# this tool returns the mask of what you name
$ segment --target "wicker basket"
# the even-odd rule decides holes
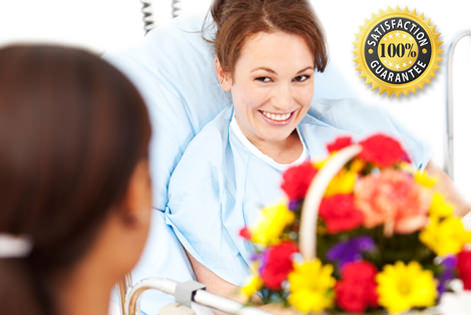
[[[311,183],[306,195],[301,213],[301,222],[299,236],[299,243],[301,253],[306,260],[313,260],[316,256],[316,229],[318,213],[318,209],[327,187],[336,174],[342,169],[344,165],[354,157],[361,152],[361,145],[353,145],[341,150],[330,159],[318,173],[315,178]]]
[[[318,212],[319,207],[327,187],[330,182],[341,169],[353,158],[361,152],[362,148],[360,145],[352,145],[339,151],[329,159],[322,169],[317,173],[314,180],[312,181],[305,197],[301,213],[301,219],[299,235],[299,248],[305,260],[311,260],[316,258],[316,231]],[[415,310],[408,311],[400,314],[420,315],[418,314],[437,315],[442,314],[438,306],[421,311]],[[384,310],[369,312],[366,314],[383,315],[389,313]],[[290,310],[278,308],[280,309],[273,308],[271,311],[283,313],[290,313]],[[326,311],[320,314],[333,314],[333,312]],[[334,314],[339,314],[346,315],[351,313],[340,312]],[[298,313],[293,311],[293,314]]]

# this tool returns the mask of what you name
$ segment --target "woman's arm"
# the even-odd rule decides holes
[[[247,298],[243,297],[239,292],[239,287],[222,279],[200,263],[187,252],[187,253],[192,265],[198,281],[206,285],[208,291],[216,294],[221,295],[241,303],[247,303]],[[297,312],[293,312],[293,310],[282,306],[279,304],[266,304],[262,305],[262,301],[260,297],[256,296],[252,296],[252,301],[259,304],[258,307],[269,312],[278,314],[291,315],[300,314]],[[220,313],[216,312],[215,314],[219,315]]]
[[[432,162],[429,162],[425,169],[429,175],[437,177],[438,181],[437,185],[435,189],[446,197],[447,200],[455,206],[455,215],[459,216],[463,216],[470,212],[471,207],[470,206],[459,193],[454,184],[447,174]]]
[[[187,252],[189,258],[198,281],[206,285],[208,291],[213,293],[227,297],[238,301],[243,302],[241,297],[238,291],[239,287],[221,278],[207,268],[199,262]]]

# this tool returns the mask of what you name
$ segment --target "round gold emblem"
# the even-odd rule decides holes
[[[435,76],[435,70],[439,69],[438,62],[442,61],[440,56],[443,51],[440,47],[442,43],[438,38],[440,34],[435,31],[436,26],[430,26],[430,19],[425,20],[423,12],[419,17],[415,10],[410,12],[407,7],[403,10],[398,7],[394,10],[390,8],[386,11],[380,10],[380,14],[373,14],[372,18],[366,21],[365,25],[360,27],[361,31],[357,36],[354,52],[356,56],[354,60],[357,64],[357,70],[361,70],[360,77],[366,79],[364,84],[372,84],[372,90],[379,89],[380,94],[386,92],[390,97],[393,93],[398,98],[402,92],[406,97],[411,92],[416,93],[417,88],[423,89],[425,83],[430,84],[430,78]]]

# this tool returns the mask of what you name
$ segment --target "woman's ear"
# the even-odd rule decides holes
[[[101,257],[107,256],[100,261],[107,261],[114,260],[113,268],[114,272],[119,273],[120,277],[131,270],[135,265],[140,257],[145,246],[151,223],[151,211],[152,204],[150,174],[149,173],[149,164],[147,160],[141,160],[136,166],[130,178],[126,192],[121,204],[115,206],[118,207],[113,210],[103,229],[100,246],[96,248]]]
[[[150,220],[150,213],[152,206],[152,195],[151,182],[149,170],[149,163],[147,159],[139,162],[135,168],[130,180],[128,186],[123,206],[123,217],[125,221],[124,223],[133,225],[138,227],[147,226]]]
[[[222,89],[227,92],[231,91],[232,83],[232,79],[230,73],[226,72],[224,72],[222,68],[218,58],[216,56],[215,61],[215,68],[219,83],[220,83]]]

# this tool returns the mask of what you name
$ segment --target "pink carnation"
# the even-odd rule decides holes
[[[364,226],[369,228],[385,223],[385,233],[391,235],[394,231],[398,233],[405,234],[411,233],[421,229],[428,223],[428,211],[431,201],[431,193],[416,183],[412,177],[402,172],[395,170],[386,170],[378,174],[371,174],[359,180],[355,187],[355,204],[357,209],[363,212],[364,216]]]

